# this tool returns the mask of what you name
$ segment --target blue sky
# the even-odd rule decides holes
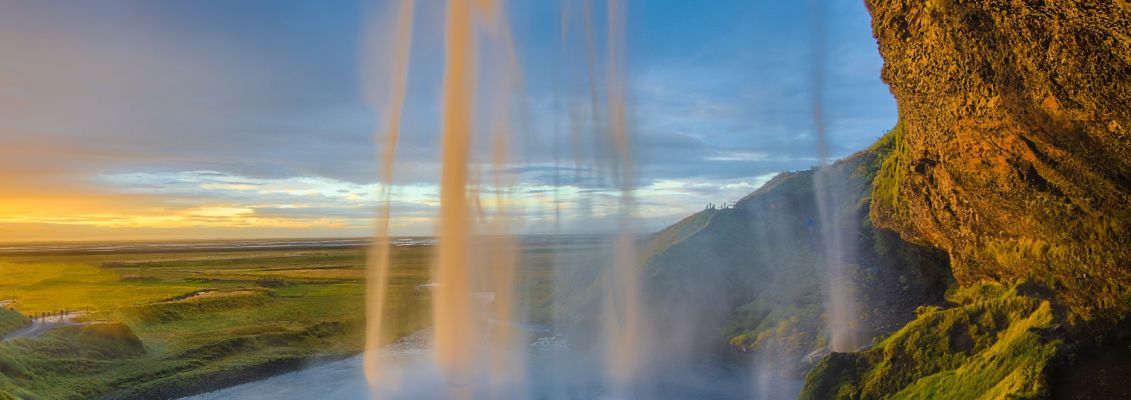
[[[390,4],[381,2],[321,1],[41,1],[0,3],[0,169],[0,194],[9,199],[0,209],[0,240],[302,236],[368,235],[376,202],[377,148],[372,137],[385,116],[373,99],[385,93]],[[879,76],[881,65],[865,7],[859,0],[830,0],[825,2],[628,0],[626,43],[628,104],[642,229],[657,229],[711,203],[738,199],[779,171],[807,168],[818,163],[811,103],[815,69],[823,75],[822,101],[833,157],[842,157],[867,146],[896,122],[895,103]],[[573,159],[562,130],[565,106],[579,97],[582,81],[571,75],[580,65],[579,41],[561,47],[561,1],[513,1],[507,9],[522,72],[521,95],[512,102],[516,122],[511,157],[518,232],[546,231],[552,214],[546,205],[555,189],[566,204],[561,225],[567,232],[599,229],[615,207],[614,193],[598,183],[552,177],[555,157],[572,172]],[[418,0],[405,124],[396,167],[394,234],[430,234],[436,209],[440,149],[438,128],[442,66],[443,1]],[[814,34],[822,33],[826,46],[817,58]]]

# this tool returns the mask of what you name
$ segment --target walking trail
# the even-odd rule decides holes
[[[24,337],[38,337],[53,329],[70,326],[87,325],[98,321],[77,321],[76,318],[87,313],[84,311],[75,311],[59,316],[51,316],[44,318],[37,318],[31,325],[12,332],[3,337],[2,341],[6,341],[17,338]]]

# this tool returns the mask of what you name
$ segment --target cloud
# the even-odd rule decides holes
[[[258,236],[370,234],[378,194],[375,131],[388,118],[381,106],[386,58],[381,26],[364,16],[383,9],[354,2],[257,1],[129,1],[112,4],[13,2],[0,4],[0,191],[0,240],[40,237],[102,237]],[[632,4],[628,36],[628,91],[635,193],[643,226],[654,230],[710,203],[738,199],[776,172],[807,168],[817,163],[809,94],[810,49],[804,4],[720,0],[709,7],[693,2],[659,0]],[[512,215],[524,219],[515,230],[533,232],[555,226],[581,231],[614,226],[620,198],[600,103],[592,116],[580,56],[560,53],[557,6],[545,1],[515,4],[512,13],[523,78],[521,97],[515,100],[511,151],[502,171],[514,186],[477,188],[484,197],[501,190],[512,196]],[[393,206],[398,233],[431,234],[438,205],[441,46],[442,5],[423,4],[418,15],[404,126],[397,152]],[[855,2],[832,2],[825,100],[832,154],[840,158],[865,147],[895,122],[895,104],[879,78],[880,61],[863,6]],[[486,181],[492,169],[487,136],[480,131],[472,174]],[[482,87],[485,98],[499,94],[492,87]],[[556,209],[567,220],[551,221]],[[575,35],[572,50],[581,49]]]

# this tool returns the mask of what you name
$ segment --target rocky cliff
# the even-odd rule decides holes
[[[1127,309],[1131,286],[1131,3],[1124,1],[966,0],[867,0],[879,49],[885,61],[882,75],[897,99],[902,127],[896,150],[885,160],[877,181],[872,218],[877,225],[898,231],[906,239],[948,251],[957,281],[967,286],[985,280],[1004,282],[1027,278],[1055,290],[1058,298],[1083,320],[1119,318]]]
[[[874,19],[874,32],[885,63],[883,74],[898,102],[901,122],[892,135],[894,149],[884,157],[873,185],[871,217],[875,225],[897,231],[905,240],[947,251],[959,288],[948,295],[949,305],[921,308],[915,320],[863,352],[830,354],[808,375],[802,399],[948,398],[1127,398],[1131,393],[1124,376],[1131,371],[1131,330],[1126,316],[1131,304],[1131,70],[1131,5],[1125,1],[959,0],[865,0]]]

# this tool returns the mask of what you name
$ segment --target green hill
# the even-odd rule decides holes
[[[31,324],[31,320],[18,312],[6,309],[0,309],[0,338],[11,332]]]
[[[771,352],[793,362],[824,346],[822,289],[826,254],[814,184],[815,174],[827,174],[825,181],[842,199],[834,227],[847,241],[856,287],[867,288],[856,293],[862,304],[857,328],[865,338],[892,331],[913,318],[916,305],[941,301],[949,279],[945,254],[904,243],[893,233],[873,228],[868,217],[872,179],[880,161],[892,148],[890,139],[825,169],[781,174],[728,209],[707,209],[656,234],[647,245],[646,281],[658,326],[679,328],[655,334],[659,336],[690,336],[715,339],[695,343],[701,352],[725,346],[743,352]]]

